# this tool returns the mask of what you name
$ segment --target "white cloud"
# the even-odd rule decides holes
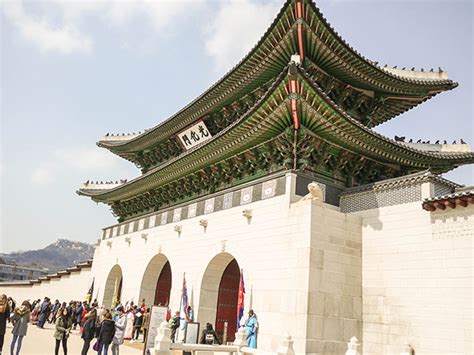
[[[281,0],[267,3],[263,3],[252,0],[241,0],[237,1],[222,2],[220,7],[209,27],[207,32],[206,49],[207,53],[215,60],[217,66],[217,70],[229,69],[247,54],[258,41],[276,16],[282,4]]]
[[[22,3],[18,1],[4,2],[4,11],[6,16],[15,27],[24,39],[37,47],[43,52],[51,51],[55,51],[66,54],[74,52],[89,52],[92,47],[92,40],[84,35],[72,24],[65,24],[61,26],[54,26],[45,18],[36,18],[26,13]]]
[[[24,3],[20,0],[14,0],[3,4],[4,12],[7,18],[15,27],[23,39],[31,43],[43,52],[52,51],[67,54],[75,52],[88,52],[92,50],[93,44],[92,34],[86,35],[84,29],[86,20],[95,19],[100,23],[114,30],[124,30],[124,37],[132,26],[146,26],[146,33],[150,35],[169,36],[176,32],[180,22],[186,21],[187,16],[206,7],[204,0],[182,1],[142,1],[115,1],[111,0],[79,1],[54,0],[36,3],[34,16],[29,10],[31,3]],[[52,25],[58,22],[62,25]]]
[[[49,159],[42,162],[32,171],[31,180],[34,184],[44,185],[52,183],[69,174],[77,174],[86,178],[90,176],[104,175],[110,178],[110,173],[118,170],[121,163],[129,165],[131,164],[105,150],[93,147],[91,148],[80,148],[54,151],[50,156]]]

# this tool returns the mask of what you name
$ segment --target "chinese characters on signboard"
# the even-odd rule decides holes
[[[194,125],[179,133],[178,134],[179,139],[186,150],[188,150],[193,147],[213,137],[202,120],[194,124]]]

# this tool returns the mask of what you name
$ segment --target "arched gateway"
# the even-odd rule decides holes
[[[123,282],[122,270],[120,266],[117,264],[112,267],[110,271],[105,284],[104,295],[102,303],[108,308],[112,307],[114,301],[119,302],[121,299],[122,286]]]
[[[168,305],[169,303],[171,289],[172,279],[171,267],[168,259],[162,254],[158,254],[151,259],[144,273],[140,289],[139,301],[145,300],[146,305]]]
[[[239,265],[233,256],[227,253],[221,253],[213,258],[206,269],[202,280],[200,297],[199,316],[199,321],[203,324],[209,322],[215,325],[216,331],[222,340],[224,330],[224,325],[227,321],[227,341],[233,341],[235,338],[235,333],[237,329],[237,307],[240,272]]]

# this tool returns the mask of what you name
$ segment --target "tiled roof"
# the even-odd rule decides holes
[[[422,205],[425,210],[429,211],[442,210],[446,210],[446,207],[455,208],[458,206],[466,207],[470,204],[474,204],[474,186],[468,186],[457,188],[454,193],[443,195],[437,196],[425,199]]]
[[[347,189],[341,193],[341,196],[369,191],[377,191],[391,189],[403,186],[422,183],[427,182],[437,182],[445,185],[453,189],[460,187],[461,185],[455,183],[446,179],[445,179],[438,175],[432,173],[428,170],[392,179],[389,179],[374,183]]]

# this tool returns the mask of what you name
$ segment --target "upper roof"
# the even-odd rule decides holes
[[[140,134],[124,135],[108,135],[97,144],[125,158],[137,163],[134,153],[146,151],[165,141],[197,120],[213,112],[218,111],[276,77],[288,63],[292,54],[298,53],[304,58],[303,63],[304,68],[318,71],[325,82],[329,81],[339,83],[341,88],[348,88],[358,93],[363,93],[373,98],[367,114],[369,118],[362,123],[370,127],[381,123],[421,103],[440,92],[454,88],[458,84],[448,79],[446,72],[404,70],[379,66],[376,62],[367,59],[346,43],[330,25],[312,0],[287,0],[273,22],[252,50],[232,69],[206,91],[178,112],[154,127]],[[319,82],[324,91],[324,85]]]

